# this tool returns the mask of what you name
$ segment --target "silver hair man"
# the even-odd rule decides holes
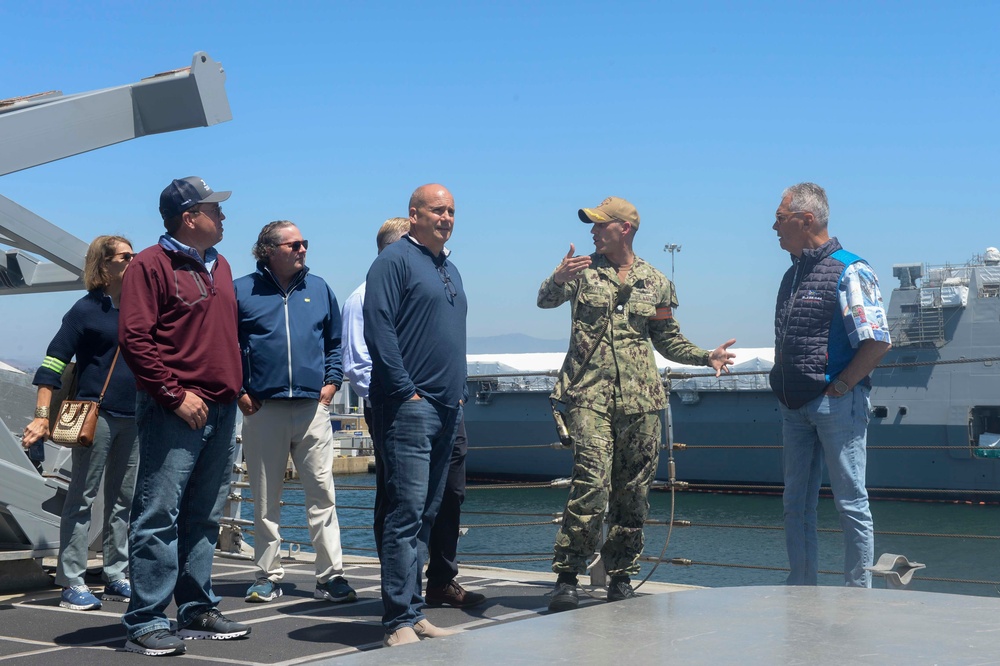
[[[829,207],[825,190],[817,184],[809,182],[804,182],[786,188],[782,194],[782,199],[791,195],[789,209],[793,212],[807,212],[812,213],[817,223],[822,227],[827,227],[829,216]]]

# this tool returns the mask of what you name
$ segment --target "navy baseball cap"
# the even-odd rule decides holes
[[[159,210],[164,221],[168,220],[179,215],[197,204],[220,202],[227,200],[231,195],[231,191],[224,191],[214,192],[200,177],[193,176],[180,179],[174,179],[162,192],[160,196]]]

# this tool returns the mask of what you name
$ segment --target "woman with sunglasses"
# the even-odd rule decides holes
[[[74,610],[91,610],[101,608],[101,602],[84,583],[88,557],[91,509],[105,472],[103,550],[104,600],[129,602],[132,589],[128,577],[128,545],[127,534],[138,460],[137,431],[135,419],[136,385],[132,372],[122,359],[115,360],[118,344],[119,301],[123,276],[134,255],[130,242],[124,236],[98,236],[88,247],[83,278],[87,294],[75,303],[63,318],[61,327],[49,345],[45,357],[32,382],[38,387],[34,418],[24,430],[22,444],[23,448],[42,443],[49,435],[50,402],[54,391],[62,388],[62,374],[71,359],[76,357],[77,392],[73,399],[97,401],[114,362],[113,370],[99,413],[93,446],[73,448],[72,453],[72,475],[62,511],[56,583],[63,587],[60,606]]]

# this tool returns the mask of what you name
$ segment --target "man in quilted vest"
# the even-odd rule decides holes
[[[775,313],[775,362],[770,375],[771,386],[780,403],[783,424],[784,522],[790,569],[788,585],[816,585],[818,571],[817,506],[824,462],[827,468],[845,539],[845,585],[870,588],[874,549],[874,530],[865,484],[867,427],[870,414],[870,374],[891,346],[885,312],[875,273],[863,259],[843,249],[837,239],[829,236],[827,228],[829,211],[825,190],[814,183],[801,183],[785,189],[773,225],[782,248],[791,254],[792,265],[784,275],[778,294]]]

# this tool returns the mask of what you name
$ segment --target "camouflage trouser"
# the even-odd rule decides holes
[[[574,466],[570,494],[555,543],[553,569],[557,573],[583,573],[600,537],[606,506],[608,511],[609,534],[601,550],[602,561],[609,575],[636,575],[639,570],[638,558],[644,546],[643,525],[648,513],[648,493],[655,476],[659,450],[661,426],[659,413],[622,414],[617,412],[611,415],[572,406],[566,414],[568,428],[575,441]]]

